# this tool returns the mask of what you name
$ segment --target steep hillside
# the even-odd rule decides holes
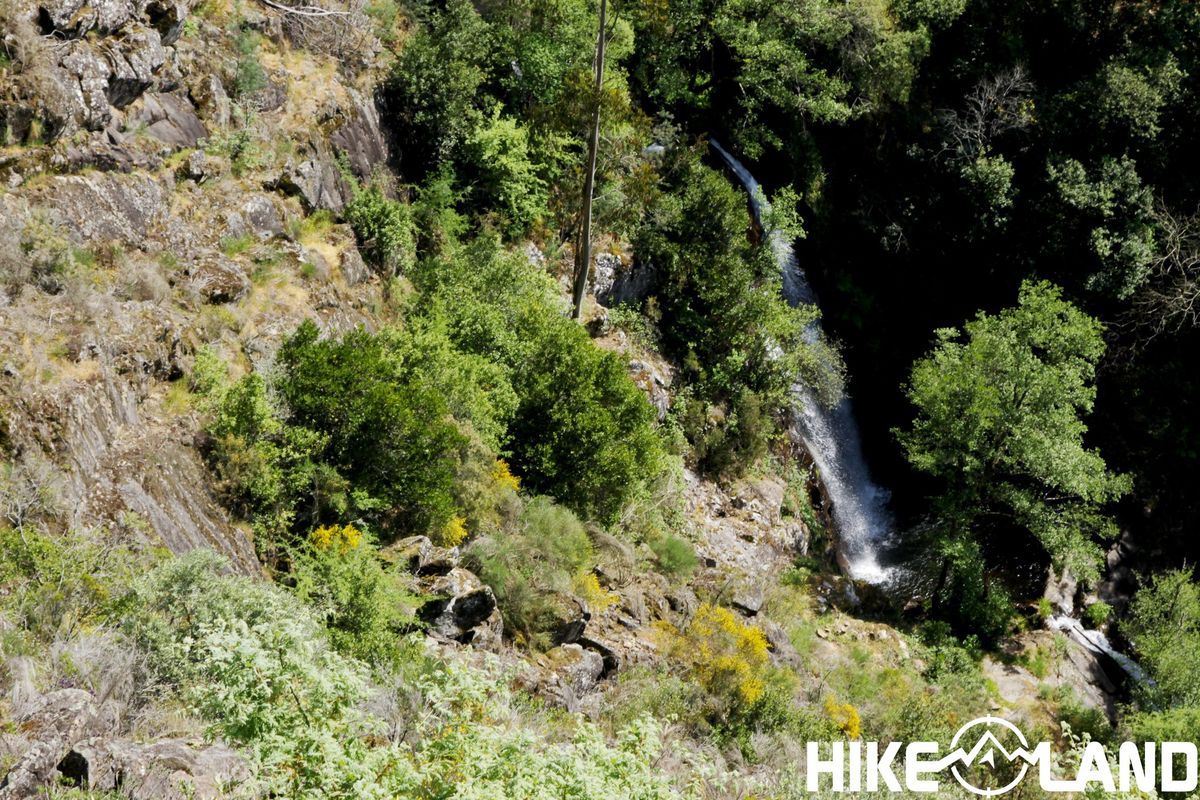
[[[0,0],[0,797],[788,798],[806,795],[806,742],[937,740],[945,745],[969,719],[999,713],[1068,749],[1081,734],[1115,742],[1132,696],[1112,661],[1044,625],[1051,611],[1024,597],[980,637],[939,608],[941,589],[894,590],[844,577],[845,547],[827,484],[795,425],[804,402],[834,407],[844,396],[846,372],[809,299],[789,306],[770,230],[800,234],[797,192],[780,187],[771,219],[755,221],[744,193],[707,150],[702,113],[659,114],[692,93],[684,59],[651,63],[643,50],[668,28],[649,8],[619,13],[611,33],[595,211],[597,253],[580,322],[570,308],[586,147],[595,20],[587,3],[335,3]],[[873,68],[917,69],[938,14],[860,9],[843,19],[820,3],[822,24],[805,45],[814,55],[801,109],[768,92],[727,106],[792,121],[818,107],[828,123],[907,93]],[[751,153],[771,144],[764,128],[733,140]],[[1058,599],[1069,613],[1090,588],[1070,586]]]

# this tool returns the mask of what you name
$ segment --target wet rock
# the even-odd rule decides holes
[[[1070,616],[1074,613],[1076,595],[1079,584],[1069,570],[1065,570],[1060,574],[1051,569],[1048,575],[1044,591],[1044,596],[1050,603],[1055,615]]]
[[[440,597],[425,604],[419,611],[419,616],[428,626],[428,633],[437,639],[482,647],[494,647],[500,643],[503,630],[502,620],[493,592],[474,574],[460,567],[456,567],[429,584],[427,592]]]
[[[184,97],[175,94],[147,93],[141,100],[140,107],[129,116],[131,123],[146,125],[147,134],[177,149],[197,147],[198,143],[208,137],[208,131],[200,120],[192,104]]]

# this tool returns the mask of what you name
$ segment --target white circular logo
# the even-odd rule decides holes
[[[960,763],[953,764],[951,771],[958,783],[966,790],[977,795],[990,797],[1004,794],[1012,790],[1024,779],[1030,765],[1027,755],[1027,742],[1021,730],[1007,720],[991,716],[987,716],[970,721],[962,726],[955,735],[950,746],[951,752],[962,750],[961,766],[971,767],[977,764],[988,764],[994,771],[997,767],[997,757],[1009,762],[1019,758],[1024,762],[1018,775],[1006,785],[1000,788],[981,788],[976,786],[959,771]],[[959,745],[966,732],[982,728],[976,735],[975,743],[969,750]],[[1001,741],[1001,736],[1010,740],[1008,747]],[[1014,746],[1011,742],[1014,738],[1018,745]]]

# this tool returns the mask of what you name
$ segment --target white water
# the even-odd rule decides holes
[[[845,568],[852,578],[871,583],[884,583],[889,571],[879,564],[878,555],[881,546],[893,531],[893,521],[887,509],[889,493],[870,479],[850,401],[845,398],[832,410],[821,404],[809,387],[798,382],[793,388],[797,424],[792,434],[799,437],[811,455],[833,504],[832,511]],[[770,230],[766,233],[774,256],[782,270],[784,297],[791,306],[816,304],[816,296],[797,260],[791,243],[781,231]],[[740,162],[711,139],[710,144],[721,156],[749,194],[754,215],[761,224],[770,207],[758,182]],[[813,323],[807,334],[813,342],[821,334],[819,323]]]
[[[1053,616],[1046,622],[1051,629],[1064,632],[1091,652],[1108,656],[1137,683],[1154,686],[1155,682],[1149,677],[1137,662],[1115,649],[1103,633],[1085,628],[1077,618],[1066,616]]]

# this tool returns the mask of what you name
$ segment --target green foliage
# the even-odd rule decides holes
[[[482,580],[492,588],[503,611],[505,624],[512,633],[538,646],[548,645],[547,635],[559,624],[562,614],[569,612],[566,595],[573,590],[576,575],[591,565],[592,545],[584,526],[572,512],[544,497],[537,497],[527,503],[515,526],[499,535],[477,539],[465,551],[466,557]]]
[[[1200,676],[1194,665],[1196,648],[1200,646],[1200,584],[1194,581],[1190,570],[1180,569],[1154,576],[1136,594],[1127,620],[1121,627],[1134,645],[1140,662],[1155,681],[1156,687],[1141,687],[1150,700],[1150,708],[1200,708]]]
[[[413,277],[420,291],[413,314],[443,328],[457,351],[500,364],[518,402],[503,443],[511,449],[511,463],[529,491],[549,495],[584,515],[609,520],[653,478],[662,463],[662,446],[654,424],[654,410],[628,376],[623,362],[615,355],[596,348],[581,327],[563,316],[561,301],[547,276],[520,254],[504,252],[493,238],[484,237],[421,265]]]
[[[468,141],[482,117],[476,102],[486,77],[484,66],[490,45],[490,30],[468,0],[451,0],[443,12],[434,14],[427,24],[418,27],[397,56],[392,79],[389,84],[388,108],[395,117],[395,127],[401,138],[398,144],[405,160],[405,173],[410,180],[419,181],[425,170],[433,170],[449,161],[459,148]]]
[[[540,218],[548,202],[548,195],[544,181],[538,175],[531,159],[528,131],[513,119],[501,116],[498,106],[494,113],[471,134],[464,147],[463,169],[477,176],[472,192],[472,205],[499,215],[507,235],[514,238],[526,231]]]
[[[1101,552],[1092,537],[1113,537],[1116,527],[1100,508],[1129,489],[1129,478],[1109,473],[1100,455],[1082,444],[1086,427],[1080,417],[1093,407],[1095,365],[1104,348],[1099,324],[1061,298],[1060,290],[1047,283],[1023,283],[1017,307],[994,315],[982,314],[959,330],[940,330],[935,350],[915,364],[906,394],[919,411],[912,427],[897,434],[913,466],[938,478],[946,488],[939,501],[941,547],[956,574],[957,590],[972,607],[963,617],[999,621],[1007,612],[1008,601],[989,585],[979,541],[997,530],[991,515],[1002,515],[1033,534],[1057,566],[1065,566],[1086,581],[1096,577]],[[987,633],[995,636],[998,626],[993,623]]]
[[[1049,163],[1049,178],[1056,188],[1061,202],[1075,212],[1074,224],[1086,230],[1091,249],[1098,262],[1098,268],[1088,279],[1089,288],[1111,294],[1120,299],[1127,299],[1147,279],[1155,254],[1152,193],[1139,176],[1136,163],[1126,155],[1119,158],[1103,157],[1097,169],[1089,170],[1079,161],[1072,159]]]
[[[827,344],[806,339],[806,329],[816,318],[815,307],[791,308],[782,298],[781,273],[768,248],[755,245],[747,239],[750,221],[745,198],[719,173],[700,164],[693,153],[679,153],[679,163],[672,166],[671,190],[661,197],[634,244],[639,258],[653,264],[661,277],[656,306],[663,350],[683,368],[679,371],[691,389],[678,397],[676,414],[693,447],[693,455],[704,469],[714,473],[739,473],[765,453],[767,444],[778,431],[772,415],[789,400],[791,387],[798,377],[809,383],[824,402],[833,402],[841,393],[841,362]]]
[[[295,595],[309,605],[318,619],[322,619],[332,644],[341,653],[377,667],[396,667],[402,653],[398,633],[404,625],[412,623],[413,616],[403,604],[407,593],[394,574],[384,569],[373,544],[358,529],[348,526],[326,526],[316,529],[305,541],[291,550],[292,573],[287,577]]]
[[[188,389],[197,395],[208,396],[213,394],[226,385],[228,378],[228,366],[211,346],[203,345],[197,349],[194,359],[192,369],[187,378]]]
[[[698,562],[694,547],[686,540],[670,534],[666,534],[658,538],[652,539],[647,543],[655,556],[658,570],[669,577],[689,577],[696,567]]]
[[[961,174],[973,194],[983,206],[996,210],[1001,210],[1012,205],[1012,185],[1015,169],[1003,156],[979,156],[976,160],[964,164],[961,169]]]
[[[4,589],[0,604],[10,621],[36,640],[47,643],[59,636],[66,637],[83,627],[95,624],[118,605],[120,589],[131,575],[135,562],[130,552],[100,540],[94,541],[77,532],[53,536],[30,527],[12,528],[0,524],[0,584]]]
[[[231,88],[234,99],[242,99],[264,88],[267,84],[267,76],[258,57],[260,42],[259,35],[252,30],[242,27],[236,32],[234,42],[238,55],[234,80]]]
[[[409,271],[415,261],[416,249],[416,232],[410,207],[405,203],[389,198],[376,186],[356,189],[344,212],[345,219],[350,224],[363,251],[375,266],[391,276]]]
[[[1112,606],[1102,601],[1089,604],[1085,609],[1083,615],[1083,620],[1086,625],[1091,628],[1099,628],[1108,623],[1113,611]]]
[[[288,424],[323,444],[318,457],[348,483],[348,495],[337,492],[323,498],[318,492],[313,499],[339,516],[349,512],[362,514],[390,536],[405,532],[432,530],[444,526],[453,514],[453,454],[464,441],[453,422],[443,394],[422,374],[406,368],[384,341],[359,329],[336,339],[321,339],[314,323],[306,322],[282,345],[278,357],[281,372],[275,386],[289,413]]]

